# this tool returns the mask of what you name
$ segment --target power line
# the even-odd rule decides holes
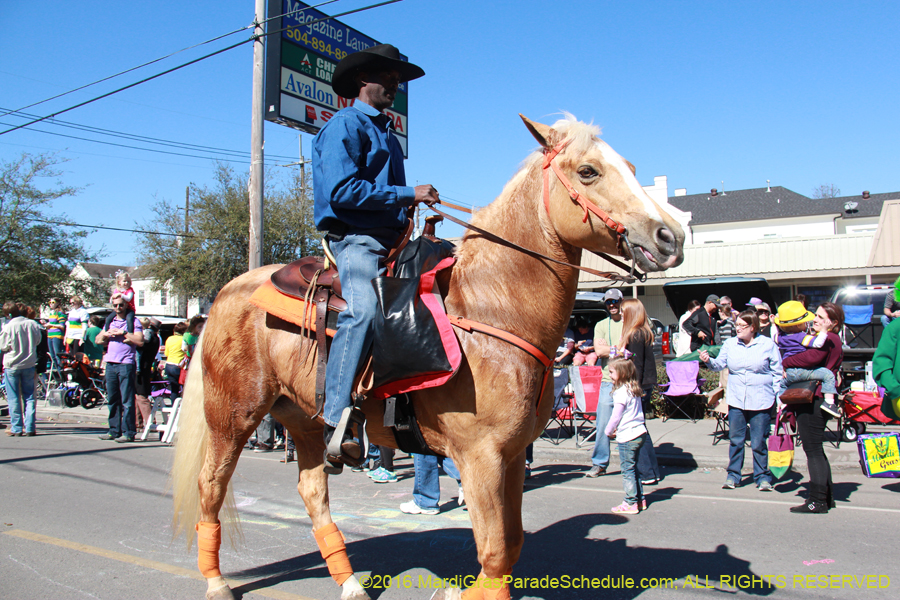
[[[157,63],[183,52],[211,43],[248,29],[255,27],[255,22],[225,34],[220,35],[205,41],[189,46],[166,55],[120,72],[45,99],[25,106],[15,110],[1,109],[8,111],[0,115],[0,117],[16,113],[20,113],[25,110],[98,84],[150,65]],[[310,8],[317,8],[337,1],[339,0],[329,0]],[[264,20],[264,23],[284,15],[284,14]]]
[[[271,32],[267,32],[260,35],[253,35],[248,39],[187,62],[162,72],[80,103],[70,107],[1,132],[2,135],[24,128],[105,98],[168,74],[217,55],[238,47],[248,42],[254,42],[257,38],[284,32],[290,27]],[[310,21],[305,23],[307,26],[334,18],[364,11],[402,1],[403,0],[387,0],[387,1]],[[253,27],[258,24],[254,22]]]
[[[247,156],[249,152],[225,149],[198,144],[194,144],[117,131],[55,119],[47,119],[46,123],[68,128],[141,142],[197,151],[235,155],[240,157]],[[272,154],[268,157],[294,161],[294,157]],[[22,116],[26,118],[34,118],[38,115],[21,112],[15,116]],[[39,131],[53,135],[63,135],[52,132],[33,129],[31,131]],[[90,141],[104,142],[86,138],[74,138]],[[1,106],[0,110],[6,110]]]
[[[97,225],[89,225],[67,222],[53,221],[42,219],[29,217],[21,220],[61,226],[85,228],[90,229],[99,229],[124,232],[154,235],[159,235],[188,238],[193,238],[205,240],[227,241],[221,238],[197,236],[193,234],[163,232],[134,229],[120,228]]]

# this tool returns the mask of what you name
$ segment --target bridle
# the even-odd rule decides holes
[[[570,198],[584,210],[582,222],[587,222],[590,213],[596,215],[617,237],[617,247],[621,252],[624,245],[631,258],[631,266],[627,265],[605,253],[592,252],[628,273],[626,276],[611,272],[603,272],[556,259],[518,245],[487,231],[456,218],[438,209],[432,204],[427,205],[429,209],[454,223],[479,234],[487,240],[516,250],[530,256],[580,270],[608,280],[629,283],[646,281],[647,275],[637,269],[634,248],[627,236],[627,227],[616,221],[606,212],[585,198],[576,190],[557,164],[556,158],[571,140],[565,140],[553,148],[545,147],[543,151],[544,156],[542,165],[543,179],[543,202],[549,217],[549,193],[551,168],[568,193]],[[440,200],[441,205],[470,214],[471,210],[464,207]]]
[[[611,230],[615,233],[617,240],[617,247],[621,252],[623,245],[628,249],[628,253],[631,257],[631,264],[630,268],[603,253],[594,253],[619,267],[629,271],[629,276],[642,282],[646,280],[646,273],[637,272],[634,248],[627,236],[627,228],[622,224],[614,220],[609,214],[592,202],[584,198],[574,187],[558,165],[556,158],[572,140],[568,139],[561,142],[553,148],[545,147],[543,151],[544,156],[542,165],[543,177],[543,202],[549,217],[550,212],[549,202],[550,198],[550,169],[554,172],[561,183],[567,191],[570,198],[584,210],[582,222],[586,223],[589,217],[589,213],[593,213]]]

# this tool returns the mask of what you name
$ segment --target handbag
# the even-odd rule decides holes
[[[178,381],[179,385],[184,385],[186,381],[187,377],[187,369],[186,367],[182,367],[180,372]]]
[[[767,441],[769,469],[775,480],[779,480],[790,471],[794,454],[794,444],[792,436],[787,430],[786,424],[794,419],[794,414],[780,410],[776,416],[775,433],[770,435]]]
[[[802,381],[794,383],[788,386],[786,390],[780,397],[782,403],[788,405],[813,403],[820,384],[819,380],[810,380],[808,381]]]
[[[900,435],[896,432],[888,432],[886,433],[864,434],[858,436],[857,442],[860,459],[860,465],[865,476],[871,478],[900,478]]]

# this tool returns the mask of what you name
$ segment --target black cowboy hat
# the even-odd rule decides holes
[[[380,44],[361,51],[350,54],[343,58],[336,67],[332,80],[332,87],[336,93],[345,98],[356,98],[359,93],[359,88],[355,81],[355,75],[358,71],[370,69],[395,70],[399,73],[401,83],[422,77],[425,73],[423,69],[414,64],[401,60],[399,50],[391,44]]]

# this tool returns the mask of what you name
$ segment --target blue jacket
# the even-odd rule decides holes
[[[317,229],[341,234],[352,233],[367,233],[390,243],[406,225],[406,208],[412,205],[415,197],[415,189],[406,186],[402,149],[391,131],[392,125],[390,118],[357,99],[353,106],[342,109],[331,118],[315,137],[313,143],[314,216]]]
[[[716,372],[727,368],[729,372],[726,397],[728,405],[746,410],[766,410],[774,404],[776,388],[783,376],[781,357],[776,345],[771,339],[762,335],[757,335],[747,345],[737,337],[730,338],[724,342],[717,357],[711,357],[707,365]]]

